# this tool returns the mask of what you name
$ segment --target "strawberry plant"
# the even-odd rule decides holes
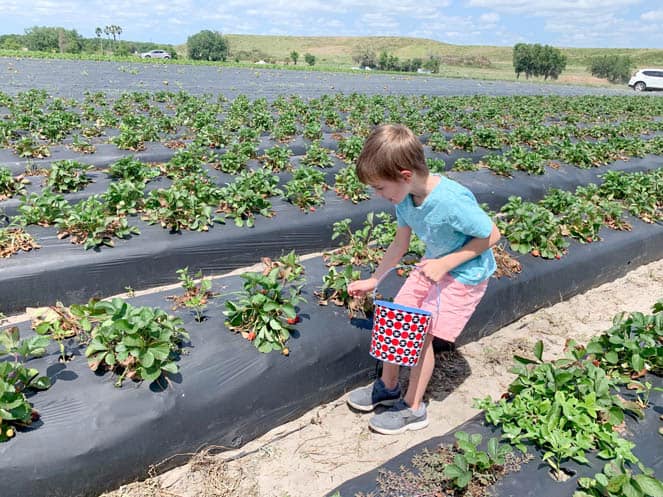
[[[428,168],[431,173],[440,174],[446,172],[446,164],[443,159],[435,158],[426,158],[426,164]]]
[[[8,168],[4,167],[0,167],[0,201],[2,201],[24,192],[25,188],[25,185],[30,184],[30,181],[26,179],[24,175],[13,176]]]
[[[275,267],[266,274],[255,272],[242,273],[240,276],[244,281],[242,290],[237,301],[226,300],[224,314],[227,318],[225,324],[231,331],[238,332],[254,344],[260,352],[265,353],[275,350],[280,350],[284,355],[288,355],[289,351],[285,345],[297,320],[296,304],[306,300],[300,295],[302,283],[297,280],[288,282],[282,276],[282,271],[280,267]]]
[[[355,269],[350,265],[346,265],[341,271],[337,270],[334,266],[330,267],[327,274],[323,276],[323,285],[316,293],[319,305],[327,305],[331,302],[338,306],[347,307],[350,318],[359,315],[367,316],[372,310],[373,306],[372,298],[366,295],[362,296],[351,296],[347,290],[347,286],[353,281],[360,279],[361,275],[360,271]]]
[[[32,193],[22,196],[18,209],[19,215],[16,217],[16,221],[25,225],[35,224],[43,226],[49,226],[55,223],[56,219],[60,218],[66,214],[71,208],[68,202],[64,199],[63,195],[55,194],[49,189],[44,189],[41,194]]]
[[[436,152],[440,152],[449,153],[451,146],[447,139],[443,134],[438,132],[433,132],[429,137],[427,142],[431,149]]]
[[[318,170],[307,166],[303,166],[294,170],[291,180],[285,186],[284,198],[301,209],[311,211],[315,211],[315,207],[324,203],[324,193],[328,186],[325,182],[325,174]]]
[[[263,170],[244,171],[232,182],[223,187],[220,194],[221,200],[216,212],[224,214],[225,218],[234,218],[236,225],[242,227],[245,223],[249,227],[254,226],[256,213],[271,218],[274,214],[269,197],[275,195],[280,195],[284,192],[277,188],[279,177]]]
[[[528,150],[519,146],[514,146],[512,149],[505,153],[505,158],[517,169],[529,173],[527,174],[541,175],[545,173],[545,158],[540,153]]]
[[[474,151],[475,147],[473,136],[471,134],[457,133],[451,139],[451,143],[454,148],[470,152]]]
[[[361,201],[370,198],[367,186],[359,181],[356,171],[356,169],[353,165],[349,165],[339,170],[339,171],[335,176],[335,183],[334,190],[337,194],[337,195],[345,200],[349,200],[356,204]]]
[[[170,188],[151,191],[145,201],[145,207],[143,219],[153,224],[157,222],[161,223],[162,227],[167,228],[174,232],[184,229],[199,231],[207,231],[214,222],[223,222],[221,218],[213,217],[213,205],[217,205],[221,197],[221,189],[217,188],[208,178],[199,178],[194,176],[181,178],[174,181]]]
[[[608,199],[602,194],[598,185],[592,184],[583,187],[579,187],[575,190],[577,196],[595,205],[600,211],[603,218],[603,223],[612,229],[617,230],[622,230],[627,231],[631,229],[631,225],[627,221],[623,219],[624,210],[621,204],[617,201]]]
[[[626,461],[622,458],[618,458],[613,461],[608,462],[600,473],[595,474],[594,478],[582,477],[578,479],[578,486],[582,489],[575,492],[572,497],[663,497],[663,482],[655,478],[653,471],[640,465],[641,473],[635,473],[627,467]]]
[[[202,270],[199,270],[195,275],[191,276],[187,267],[176,271],[182,286],[185,291],[184,295],[167,297],[175,302],[175,306],[173,310],[182,305],[190,309],[194,312],[196,321],[201,323],[205,318],[204,314],[208,300],[214,296],[211,290],[212,284],[211,280],[207,278],[203,278]],[[194,278],[200,280],[200,284],[195,282]]]
[[[498,227],[508,240],[512,250],[521,253],[531,253],[536,256],[540,256],[547,259],[560,258],[564,250],[568,247],[568,243],[563,237],[560,223],[549,210],[539,205],[529,202],[523,202],[521,197],[511,196],[498,215]]]
[[[488,397],[481,401],[475,401],[475,407],[485,409],[486,421],[501,427],[503,436],[522,451],[526,451],[525,441],[530,441],[544,451],[543,460],[549,464],[556,478],[563,479],[563,462],[572,459],[577,462],[587,464],[586,452],[597,449],[600,458],[621,457],[630,462],[638,462],[631,450],[634,444],[620,437],[616,428],[624,422],[625,411],[639,417],[643,416],[641,409],[631,403],[624,402],[615,392],[620,384],[606,375],[605,371],[588,359],[582,359],[586,354],[585,348],[570,340],[567,344],[564,358],[549,362],[542,361],[543,345],[540,340],[535,347],[535,359],[515,356],[516,364],[512,370],[518,377],[509,387],[510,399],[503,398],[495,403]]]
[[[205,174],[203,164],[213,159],[214,154],[200,145],[192,144],[186,148],[178,150],[171,159],[162,167],[167,177],[175,179],[191,175]]]
[[[474,129],[473,135],[474,141],[477,146],[482,147],[489,149],[498,149],[502,148],[503,138],[498,130],[491,128],[482,127]]]
[[[48,157],[51,155],[49,148],[45,145],[38,143],[36,139],[30,136],[24,136],[17,141],[14,145],[15,152],[22,158],[31,158],[35,159]]]
[[[81,321],[78,317],[73,315],[69,309],[65,307],[58,301],[55,306],[50,306],[44,309],[32,319],[32,326],[38,335],[43,336],[47,336],[59,344],[60,356],[60,362],[65,363],[72,357],[67,353],[65,340],[76,337],[80,343],[84,343],[90,339],[87,333],[89,330],[89,324],[85,320]]]
[[[156,177],[160,174],[159,170],[135,158],[131,154],[122,158],[110,165],[108,172],[111,178],[118,179],[129,180],[136,183],[145,183]]]
[[[507,445],[500,445],[496,438],[489,439],[486,452],[478,449],[483,437],[477,433],[471,435],[463,431],[459,431],[455,433],[457,453],[454,457],[453,463],[445,466],[443,474],[452,481],[453,486],[459,489],[465,489],[473,478],[489,479],[491,474],[496,468],[504,465],[506,456],[511,452],[511,447]]]
[[[274,269],[280,269],[277,278],[285,283],[289,283],[299,281],[303,276],[304,268],[294,250],[293,250],[288,253],[275,260],[264,256],[261,260],[264,267],[263,274],[267,275]]]
[[[239,147],[235,146],[234,148],[230,148],[223,154],[219,158],[218,164],[216,167],[221,171],[225,173],[235,175],[245,169],[250,156],[244,153]]]
[[[538,203],[549,210],[554,214],[558,215],[561,226],[561,231],[564,236],[570,236],[578,240],[582,243],[590,243],[599,240],[598,232],[603,225],[604,214],[602,210],[597,206],[569,192],[556,189],[551,189],[547,194],[545,198]]]
[[[292,140],[296,135],[298,131],[296,117],[293,113],[289,112],[280,115],[272,130],[272,137],[278,141],[285,142]]]
[[[23,364],[30,358],[44,355],[49,342],[47,337],[35,336],[21,341],[18,327],[0,330],[0,357],[9,356],[14,360],[0,360],[0,442],[4,442],[15,436],[17,428],[26,427],[39,418],[39,414],[32,407],[24,393],[33,390],[44,390],[50,388],[50,379],[45,376],[40,376],[37,369],[27,367]]]
[[[81,153],[87,154],[91,154],[95,152],[96,148],[90,141],[83,138],[77,133],[73,138],[70,148],[75,151]]]
[[[322,128],[321,123],[317,121],[311,120],[305,124],[302,133],[304,137],[310,140],[320,140],[322,137]]]
[[[29,233],[25,232],[23,228],[14,224],[11,224],[7,226],[0,226],[0,258],[7,258],[21,250],[26,252],[35,249],[39,249],[40,247]]]
[[[587,345],[587,352],[590,358],[597,361],[606,371],[635,378],[643,375],[648,372],[660,375],[663,371],[663,349],[660,345],[663,341],[663,301],[659,301],[650,315],[638,312],[628,314],[624,313],[617,314],[613,319],[612,327],[599,336],[592,338]]]
[[[497,154],[488,154],[482,158],[480,164],[494,172],[495,174],[507,177],[511,177],[515,168],[509,159],[503,155]]]
[[[473,160],[469,158],[458,158],[454,163],[452,167],[452,171],[475,171],[479,169],[479,166],[473,162]]]
[[[287,147],[275,146],[265,150],[265,153],[260,159],[264,168],[273,172],[287,171],[292,170],[292,165],[289,158],[292,156],[292,151]]]
[[[139,228],[133,226],[129,226],[126,217],[108,214],[108,208],[99,195],[94,195],[71,207],[67,212],[55,220],[55,224],[59,231],[57,237],[61,239],[71,236],[71,242],[77,244],[83,244],[85,249],[94,248],[104,245],[114,247],[113,237],[120,238],[126,238],[133,234],[140,234]]]
[[[182,319],[167,315],[162,309],[146,307],[135,307],[120,299],[116,298],[109,301],[91,301],[86,305],[72,306],[72,313],[85,318],[90,322],[91,340],[85,351],[89,366],[93,371],[102,370],[110,370],[119,375],[115,383],[115,387],[121,387],[125,378],[153,382],[157,380],[165,373],[176,374],[179,369],[176,363],[184,341],[189,339],[189,335],[181,325]]]
[[[317,140],[310,145],[301,161],[302,164],[309,167],[328,168],[334,166],[334,161],[329,152],[329,150],[321,146]]]
[[[106,203],[110,212],[119,215],[135,215],[144,208],[144,187],[143,183],[137,183],[131,180],[122,180],[118,182],[111,183],[106,191],[101,197],[102,201]]]
[[[342,137],[338,143],[338,148],[336,153],[338,157],[352,164],[354,164],[362,151],[364,143],[364,139],[360,136],[354,136]]]
[[[145,150],[145,141],[157,141],[159,137],[158,131],[153,120],[145,116],[132,114],[126,114],[120,124],[119,129],[119,134],[111,138],[111,143],[114,143],[118,148],[135,151]]]
[[[93,180],[85,173],[94,169],[94,166],[80,163],[74,160],[63,160],[53,162],[46,178],[45,185],[56,192],[63,193],[74,192],[80,190]]]

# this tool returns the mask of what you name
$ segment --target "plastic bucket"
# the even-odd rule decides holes
[[[374,312],[370,355],[378,360],[394,364],[412,367],[417,364],[426,334],[429,328],[431,320],[431,312],[418,308],[406,306],[383,300],[374,300]]]

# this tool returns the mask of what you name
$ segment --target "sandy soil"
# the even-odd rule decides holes
[[[636,269],[624,277],[550,307],[524,317],[490,336],[462,347],[456,352],[441,352],[427,395],[430,426],[423,430],[392,437],[371,433],[366,426],[370,414],[357,414],[346,407],[344,396],[334,402],[320,406],[298,419],[277,428],[237,450],[212,455],[212,451],[197,453],[188,464],[144,481],[124,486],[103,497],[310,497],[323,496],[343,482],[374,468],[419,442],[446,433],[475,415],[477,411],[471,407],[473,398],[489,395],[497,399],[513,378],[508,371],[513,353],[531,355],[533,344],[540,339],[544,344],[544,359],[560,356],[566,338],[573,338],[582,343],[610,327],[613,315],[623,311],[649,311],[656,300],[663,297],[663,260]]]

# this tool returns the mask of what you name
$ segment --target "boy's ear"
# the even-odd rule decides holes
[[[404,181],[408,182],[412,179],[413,175],[412,171],[408,170],[401,170],[400,172],[401,176]]]

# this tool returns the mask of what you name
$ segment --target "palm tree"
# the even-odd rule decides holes
[[[103,52],[103,41],[101,37],[103,31],[100,27],[96,27],[95,29],[95,33],[98,38],[99,38],[100,43],[100,47],[102,54]]]

